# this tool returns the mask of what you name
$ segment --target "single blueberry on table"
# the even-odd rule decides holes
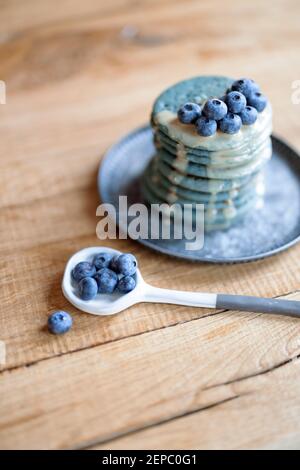
[[[126,275],[130,275],[128,276],[135,274],[137,269],[137,261],[135,257],[131,254],[121,254],[118,258],[116,263],[117,267],[117,271],[119,274]]]
[[[257,119],[258,115],[258,114],[257,110],[253,107],[249,106],[246,106],[245,108],[239,115],[242,121],[242,124],[246,125],[250,125],[254,124]]]
[[[105,267],[109,267],[110,262],[113,256],[113,255],[109,253],[104,252],[98,254],[94,257],[93,262],[94,265],[97,270],[101,269]]]
[[[73,321],[71,316],[69,313],[62,311],[57,311],[55,312],[49,316],[48,321],[48,328],[51,333],[56,334],[63,334],[70,330],[72,326]]]
[[[248,104],[253,107],[259,112],[262,112],[265,108],[267,105],[267,98],[259,92],[254,92],[248,99]]]
[[[91,277],[96,273],[96,269],[94,265],[88,262],[81,262],[76,265],[72,271],[72,276],[75,281],[78,282],[82,279],[86,277]]]
[[[219,120],[219,129],[224,133],[233,134],[237,133],[240,129],[242,125],[242,122],[240,117],[236,114],[232,113],[228,113],[220,122]]]
[[[201,116],[196,122],[196,129],[199,134],[204,137],[208,137],[211,136],[216,133],[217,127],[217,122],[214,120],[207,118],[209,117]]]
[[[189,124],[192,123],[201,116],[201,106],[195,103],[189,102],[181,106],[178,111],[178,117],[179,121],[185,124]]]
[[[91,300],[95,298],[98,292],[98,285],[95,279],[91,277],[86,277],[81,280],[78,285],[78,294],[81,299],[86,301]]]
[[[119,281],[117,287],[120,293],[127,293],[131,291],[135,288],[136,284],[136,282],[134,278],[130,276],[123,276]]]
[[[229,112],[234,113],[241,113],[246,106],[247,102],[245,96],[241,93],[237,91],[232,91],[226,95],[226,102]]]
[[[221,120],[227,113],[227,106],[225,102],[219,99],[215,98],[213,99],[209,99],[205,104],[203,108],[203,114],[208,118],[212,120]]]
[[[96,280],[98,287],[98,293],[109,294],[113,293],[116,287],[118,282],[118,278],[117,274],[113,271],[107,268],[102,268],[95,274],[94,279]]]
[[[259,87],[257,83],[252,80],[252,79],[243,78],[236,81],[232,84],[232,89],[233,91],[237,91],[241,93],[248,99],[252,93],[259,91]]]

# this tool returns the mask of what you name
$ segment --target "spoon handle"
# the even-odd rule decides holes
[[[150,302],[166,303],[173,304],[190,306],[222,309],[231,310],[276,314],[292,316],[300,318],[300,302],[296,301],[277,299],[237,295],[215,294],[196,292],[191,292],[171,290],[148,286],[145,295],[145,301]]]
[[[216,308],[262,313],[266,313],[284,315],[296,317],[300,317],[300,301],[285,300],[281,299],[263,298],[250,296],[234,295],[221,294],[217,296]]]
[[[208,293],[194,292],[182,291],[165,289],[154,287],[147,284],[147,288],[144,294],[144,298],[143,300],[147,302],[164,303],[182,305],[197,307],[216,308],[217,299],[217,295]]]

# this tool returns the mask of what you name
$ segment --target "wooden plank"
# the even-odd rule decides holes
[[[150,425],[148,429],[135,432],[126,436],[109,441],[103,444],[91,446],[90,450],[155,449],[244,450],[300,450],[300,431],[298,418],[300,410],[300,384],[298,379],[300,363],[297,359],[265,375],[233,383],[228,386],[220,386],[219,394],[228,397],[219,400],[198,412],[155,426]],[[200,391],[201,395],[206,392]]]
[[[297,319],[251,314],[229,312],[162,329],[60,357],[43,361],[32,366],[2,373],[0,393],[2,408],[0,419],[0,443],[3,448],[60,448],[81,447],[92,442],[107,441],[115,437],[210,406],[237,396],[253,396],[247,407],[238,407],[241,414],[240,423],[248,426],[248,413],[255,409],[261,414],[260,401],[269,413],[274,411],[274,405],[282,394],[284,383],[273,369],[297,357],[300,353],[298,338],[300,325]],[[294,373],[285,375],[285,406],[281,407],[279,417],[284,417],[294,428],[295,420],[290,417],[292,407],[295,411],[299,405],[299,381],[295,380],[298,373],[298,367],[283,369]],[[280,425],[277,435],[281,438],[287,437],[287,428]],[[270,381],[255,376],[270,371]],[[178,437],[173,446],[181,446],[182,442]],[[196,444],[195,438],[190,437],[191,446]],[[238,433],[242,440],[246,433]],[[236,420],[232,420],[227,426],[232,426]],[[248,382],[243,378],[253,376]],[[269,398],[274,395],[274,404]],[[273,425],[278,422],[275,415]],[[232,438],[231,442],[234,446],[236,441]],[[273,436],[270,428],[269,439]],[[209,444],[213,445],[212,437]]]

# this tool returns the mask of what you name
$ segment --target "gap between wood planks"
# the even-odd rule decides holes
[[[179,325],[198,321],[227,312],[232,313],[236,313],[233,311],[224,309],[222,310],[217,310],[212,313],[205,314],[199,318],[181,321],[175,323],[171,325],[168,325],[129,335],[123,338],[117,338],[104,342],[98,343],[93,345],[62,353],[58,354],[25,364],[4,369],[5,370],[0,371],[0,375],[5,373],[9,373],[19,369],[32,367],[42,362],[63,356],[74,354],[81,351],[92,349],[109,344],[110,344],[151,333],[162,330],[175,327]],[[221,385],[228,385],[232,383],[259,375],[266,373],[291,361],[298,358],[298,356],[289,359],[275,366],[269,370],[267,369],[264,371],[251,375],[243,377],[240,379],[236,379],[223,384],[219,384],[215,385],[211,388]],[[300,290],[296,290],[296,291],[285,293],[273,298],[282,298],[286,297],[300,293]],[[251,318],[256,318],[264,314],[261,313],[250,313]],[[210,387],[206,388],[209,389]]]
[[[209,405],[192,410],[182,414],[172,416],[164,420],[159,421],[151,423],[142,427],[130,430],[123,433],[117,433],[105,439],[101,440],[96,440],[92,442],[86,443],[85,445],[76,447],[68,450],[88,450],[95,446],[109,443],[123,437],[133,435],[142,431],[156,427],[194,414],[214,408],[223,404],[237,399],[243,395],[236,395],[236,396],[225,399]],[[246,392],[243,396],[247,395]]]

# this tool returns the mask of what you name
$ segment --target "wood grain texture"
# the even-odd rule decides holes
[[[116,449],[185,449],[240,450],[249,449],[274,450],[278,449],[289,450],[299,450],[300,435],[298,421],[298,414],[300,410],[299,394],[300,390],[298,377],[300,363],[297,359],[273,372],[265,375],[239,381],[228,386],[221,386],[215,393],[219,395],[216,402],[208,404],[198,411],[156,426],[150,425],[148,429],[132,433],[122,438],[117,438],[101,445],[90,446],[93,450]],[[287,383],[296,383],[294,387],[287,388]],[[284,404],[281,402],[284,396]]]
[[[0,394],[0,398],[3,409],[0,418],[0,440],[3,446],[9,448],[13,440],[15,447],[64,448],[76,448],[103,441],[110,447],[112,438],[148,427],[202,410],[241,396],[248,396],[252,414],[257,407],[257,419],[262,420],[260,400],[264,402],[274,396],[269,413],[273,413],[284,387],[283,379],[275,395],[275,388],[279,386],[276,370],[293,362],[295,372],[292,377],[299,374],[300,345],[299,341],[300,325],[298,319],[274,317],[267,315],[226,312],[113,342],[71,354],[46,360],[33,365],[2,373],[3,382]],[[284,415],[288,400],[288,408],[295,406],[295,416],[288,429],[297,429],[299,403],[299,384],[284,396],[285,405],[279,415]],[[204,426],[198,428],[197,435],[181,437],[176,446],[186,446],[189,439],[191,446],[198,447],[197,438],[206,430]],[[239,433],[231,445],[240,446],[247,441],[247,436]],[[172,446],[172,437],[168,434],[161,444],[159,437],[155,446]],[[265,387],[265,376],[270,378],[272,392]],[[245,409],[245,417],[241,414],[241,425],[246,422],[249,405]],[[272,435],[265,438],[264,443],[273,442]],[[235,426],[235,420],[233,415],[228,425]],[[129,441],[134,446],[135,438],[131,437]],[[280,427],[276,433],[287,432]],[[253,438],[252,433],[248,436],[250,443]],[[299,294],[290,297],[300,299]],[[254,425],[260,428],[259,421]],[[261,397],[262,388],[265,395]],[[287,382],[291,379],[288,373]]]
[[[153,100],[163,88],[180,79],[199,74],[218,74],[254,77],[272,100],[275,131],[300,148],[299,117],[300,107],[291,103],[291,82],[300,78],[299,39],[299,1],[276,0],[270,4],[256,0],[249,3],[230,0],[225,9],[220,1],[160,1],[114,0],[110,3],[93,0],[75,1],[0,0],[2,27],[0,37],[0,78],[7,84],[7,105],[0,105],[0,297],[0,340],[6,341],[7,363],[0,366],[0,448],[146,447],[259,448],[300,447],[299,426],[295,418],[299,410],[299,370],[296,366],[299,352],[299,328],[297,320],[247,314],[237,314],[180,307],[142,304],[112,318],[96,318],[79,312],[68,304],[61,294],[60,285],[64,264],[73,252],[86,246],[99,245],[96,234],[98,196],[95,182],[98,164],[106,148],[127,131],[147,121]],[[299,246],[271,259],[249,264],[229,266],[195,265],[161,256],[130,241],[116,240],[103,243],[124,251],[136,251],[146,281],[162,287],[268,296],[297,296],[300,283]],[[48,334],[45,325],[48,314],[56,308],[68,309],[74,316],[74,328],[67,336],[57,338]]]

